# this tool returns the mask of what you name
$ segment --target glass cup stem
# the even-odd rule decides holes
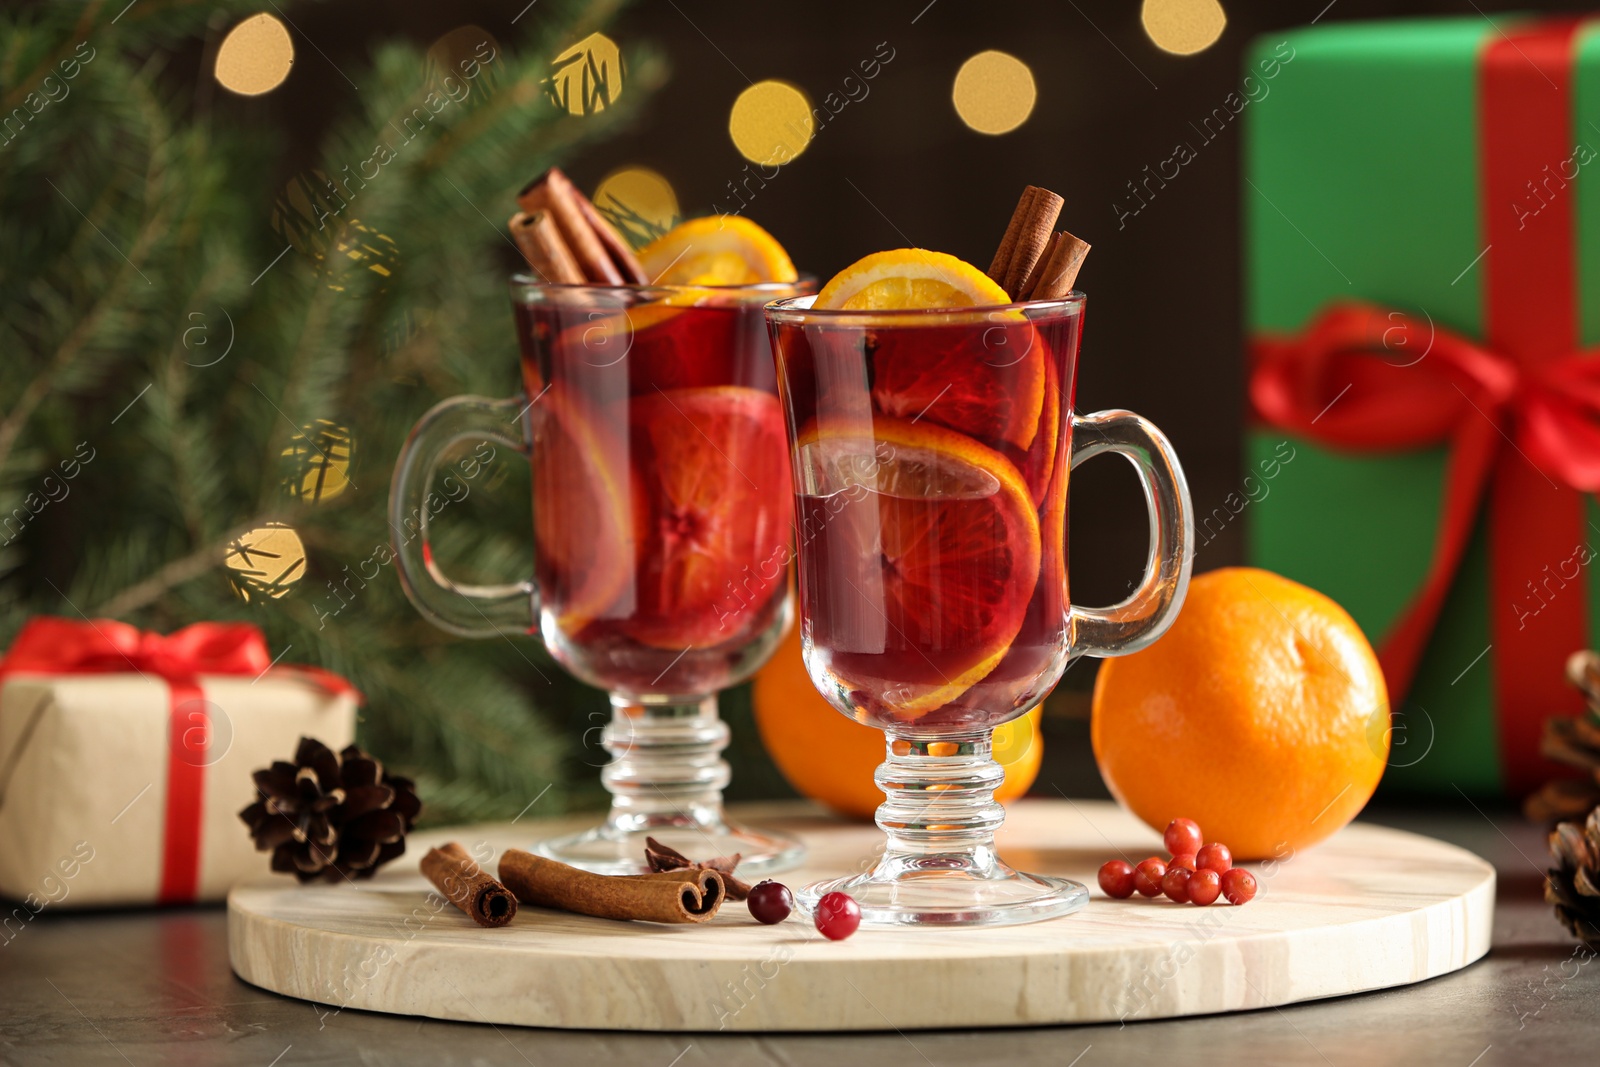
[[[1087,890],[1068,879],[1018,873],[999,859],[993,841],[1006,813],[993,794],[1004,779],[1004,771],[992,758],[990,731],[931,738],[889,735],[886,759],[874,776],[886,799],[876,812],[877,825],[887,834],[886,849],[873,868],[864,874],[809,884],[796,896],[801,907],[809,913],[828,892],[843,891],[856,899],[864,923],[876,925],[968,925],[1030,922],[1073,912],[1087,904]]]
[[[716,695],[685,699],[635,699],[612,695],[612,717],[602,733],[602,745],[612,758],[600,775],[613,801],[603,824],[580,833],[538,843],[536,852],[584,869],[610,874],[645,873],[645,839],[651,836],[695,860],[739,854],[741,876],[776,871],[797,864],[805,852],[798,841],[781,834],[756,831],[726,822],[721,793],[731,779],[730,765],[721,756],[729,741],[729,730],[718,714]]]
[[[613,759],[601,772],[602,782],[613,797],[606,827],[625,833],[665,826],[711,827],[723,822],[721,793],[731,780],[730,766],[720,755],[730,741],[729,727],[719,718],[715,695],[696,700],[647,702],[611,695],[612,716],[602,735],[602,745]]]
[[[888,837],[884,861],[919,860],[934,857],[982,866],[995,863],[993,836],[1004,820],[1004,810],[992,795],[1004,780],[1004,771],[992,757],[990,733],[986,731],[967,736],[922,739],[888,736],[886,761],[876,770],[875,781],[887,799],[876,811],[876,822]]]

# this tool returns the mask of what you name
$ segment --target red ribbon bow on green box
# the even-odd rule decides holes
[[[50,616],[29,620],[0,662],[0,685],[11,674],[139,673],[161,678],[169,688],[169,750],[160,901],[168,904],[194,900],[198,883],[206,756],[212,729],[198,676],[205,675],[260,676],[270,668],[302,679],[332,694],[358,694],[346,679],[319,668],[303,666],[273,667],[264,636],[257,627],[246,624],[197,623],[165,636],[109,619],[77,621]]]
[[[1507,787],[1518,794],[1533,789],[1549,773],[1538,754],[1544,719],[1577,710],[1577,698],[1563,683],[1565,657],[1589,642],[1585,596],[1537,596],[1547,569],[1590,558],[1583,494],[1600,491],[1600,349],[1580,351],[1572,196],[1555,196],[1532,218],[1513,209],[1525,201],[1530,177],[1572,153],[1572,59],[1580,20],[1539,21],[1496,34],[1483,49],[1479,69],[1480,207],[1487,247],[1482,257],[1487,336],[1480,345],[1418,318],[1362,304],[1333,305],[1297,337],[1258,339],[1249,393],[1259,418],[1323,444],[1358,450],[1389,450],[1449,444],[1450,459],[1433,557],[1424,581],[1383,641],[1380,658],[1396,705],[1410,686],[1481,511],[1488,504],[1492,651],[1498,731]]]

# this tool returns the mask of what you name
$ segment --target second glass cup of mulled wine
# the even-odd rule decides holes
[[[991,756],[991,731],[1039,704],[1074,657],[1123,655],[1150,644],[1169,626],[1183,601],[1192,562],[1192,520],[1185,478],[1169,443],[1154,426],[1128,411],[1075,415],[1072,406],[1084,295],[1016,302],[974,267],[939,253],[904,249],[869,257],[832,280],[818,296],[781,300],[768,307],[788,425],[795,488],[800,620],[804,660],[815,686],[839,712],[886,732],[888,752],[875,777],[886,798],[876,815],[888,847],[870,872],[807,885],[797,896],[808,911],[829,891],[855,897],[867,924],[959,925],[1027,922],[1073,912],[1088,901],[1085,887],[1068,879],[1017,872],[998,859],[994,840],[1005,813],[992,796],[1004,773]],[[1067,577],[1067,484],[1076,464],[1103,453],[1122,454],[1136,467],[1150,511],[1150,549],[1146,572],[1131,597],[1108,609],[1072,604]]]

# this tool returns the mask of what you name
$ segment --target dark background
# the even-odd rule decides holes
[[[796,6],[704,0],[641,0],[606,31],[628,52],[645,47],[666,59],[670,74],[624,131],[566,161],[567,172],[587,190],[616,167],[636,163],[667,176],[687,217],[732,205],[727,183],[743,179],[745,164],[726,132],[729,107],[749,82],[778,77],[803,87],[815,106],[884,41],[895,51],[864,99],[850,104],[820,130],[805,152],[763,187],[745,212],[786,244],[799,268],[825,278],[867,252],[910,244],[948,252],[986,267],[1024,183],[1043,185],[1066,197],[1061,223],[1094,245],[1078,284],[1091,297],[1076,403],[1080,411],[1126,406],[1164,428],[1184,460],[1197,514],[1208,514],[1239,486],[1242,374],[1239,159],[1248,107],[1139,213],[1119,225],[1117,208],[1144,167],[1167,157],[1179,139],[1199,143],[1191,128],[1240,86],[1243,53],[1255,38],[1308,23],[1415,16],[1486,17],[1521,5],[1481,0],[1222,0],[1230,21],[1219,42],[1195,56],[1160,51],[1143,32],[1137,0],[981,3],[970,0],[821,1]],[[286,6],[301,46],[292,76],[280,89],[254,100],[219,92],[214,105],[233,121],[289,130],[292,144],[282,160],[284,181],[315,162],[318,138],[354,92],[336,68],[359,64],[371,41],[402,34],[424,45],[469,22],[513,49],[543,16],[539,2],[474,0],[444,4],[348,0]],[[1119,600],[1139,571],[1146,549],[1144,509],[1132,472],[1120,463],[1088,464],[1072,481],[1071,567],[1074,598],[1086,604]],[[1030,64],[1039,96],[1029,120],[1010,134],[989,137],[966,128],[950,102],[954,75],[967,56],[994,47]],[[1058,779],[1075,792],[1093,792],[1099,782],[1084,739],[1093,663],[1071,671],[1046,708],[1051,755],[1039,787]],[[1196,572],[1243,561],[1245,516],[1198,549]],[[199,70],[209,57],[197,51],[181,60]],[[1583,3],[1554,0],[1545,9],[1584,9]]]
[[[607,31],[625,50],[649,46],[671,66],[668,78],[623,132],[569,160],[566,170],[587,190],[616,167],[634,163],[660,172],[673,184],[686,217],[734,204],[726,185],[745,178],[745,163],[727,135],[732,100],[751,82],[776,77],[800,85],[816,105],[884,41],[895,51],[862,100],[850,104],[820,130],[805,152],[758,192],[745,213],[778,236],[801,269],[825,278],[866,253],[911,243],[987,265],[1024,183],[1050,187],[1067,199],[1060,223],[1094,245],[1078,285],[1091,296],[1077,398],[1079,411],[1125,406],[1149,417],[1168,433],[1183,458],[1198,514],[1208,513],[1238,486],[1242,386],[1239,237],[1241,115],[1120,229],[1117,209],[1144,168],[1167,157],[1178,139],[1199,143],[1191,128],[1240,86],[1242,54],[1256,36],[1308,23],[1404,16],[1467,16],[1522,9],[1520,4],[1474,0],[1222,0],[1230,22],[1216,45],[1187,58],[1162,52],[1145,36],[1136,0],[816,2],[788,5],[712,0],[640,0]],[[476,23],[511,48],[541,19],[540,3],[512,0],[438,3],[346,0],[288,5],[284,10],[315,50],[300,48],[293,76],[279,89],[253,101],[221,92],[215,105],[237,121],[290,129],[294,141],[283,163],[285,180],[312,163],[324,125],[354,91],[335,68],[360,59],[371,40],[402,34],[424,45],[462,24]],[[1074,597],[1087,604],[1117,600],[1137,574],[1145,549],[1142,503],[1130,469],[1103,461],[1085,466],[1073,481],[1072,566]],[[1039,97],[1030,119],[1010,134],[989,137],[966,128],[951,105],[951,85],[963,60],[990,47],[1012,53],[1033,68]],[[1199,550],[1197,572],[1243,560],[1242,523],[1234,523]],[[1588,4],[1547,0],[1546,9],[1584,9]]]

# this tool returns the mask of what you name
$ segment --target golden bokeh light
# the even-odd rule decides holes
[[[294,49],[289,33],[281,21],[272,15],[261,13],[246,19],[233,28],[223,40],[216,55],[214,76],[222,86],[237,94],[248,96],[261,95],[277,87],[287,78],[294,61]]]
[[[601,111],[621,97],[623,87],[623,74],[620,50],[614,40],[596,31],[560,53],[552,62],[552,73],[546,84],[552,101],[573,115],[585,116]]]
[[[341,233],[334,247],[335,254],[342,254],[353,263],[360,264],[383,280],[378,283],[378,292],[387,291],[387,279],[391,278],[399,263],[399,249],[392,238],[371,228],[359,220],[352,218]],[[335,280],[328,284],[332,290],[342,292],[345,288]]]
[[[1021,126],[1030,116],[1037,98],[1037,88],[1031,71],[1027,64],[1014,56],[995,50],[988,50],[974,55],[963,63],[956,76],[952,92],[952,99],[958,115],[967,126],[980,133],[995,135],[1007,133]]]
[[[285,489],[293,496],[305,503],[318,503],[329,500],[343,492],[350,485],[348,473],[353,451],[353,441],[349,428],[325,419],[318,419],[303,427],[282,452],[288,468],[284,478]]]
[[[1217,42],[1227,24],[1226,15],[1218,0],[1143,0],[1141,18],[1145,31],[1156,46],[1170,53],[1188,55],[1202,51]]]
[[[737,149],[747,160],[761,165],[776,166],[790,162],[805,150],[815,133],[815,123],[809,100],[801,89],[789,83],[769,78],[752,85],[739,94],[732,107],[729,119],[729,133]]]
[[[630,166],[615,170],[602,179],[595,191],[593,200],[599,210],[628,234],[659,235],[674,226],[680,217],[679,203],[674,189],[665,177],[652,169],[636,166]]]
[[[305,574],[305,551],[303,543],[292,527],[281,523],[269,523],[246,532],[229,544],[223,561],[230,571],[236,592],[247,602],[260,597],[275,599],[283,597]]]

